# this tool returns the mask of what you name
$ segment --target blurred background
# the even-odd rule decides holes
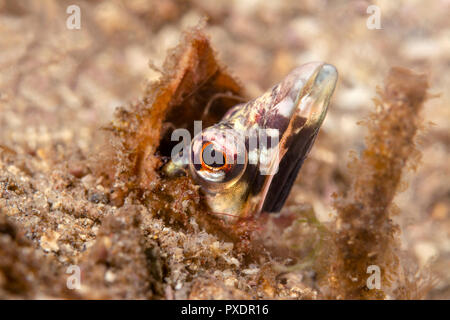
[[[42,172],[75,153],[82,158],[88,156],[99,128],[110,120],[116,107],[139,99],[147,82],[158,79],[167,50],[177,45],[183,30],[196,25],[206,18],[206,30],[221,62],[240,82],[250,97],[256,97],[280,80],[295,66],[315,60],[321,60],[336,65],[340,76],[331,107],[315,146],[287,203],[310,202],[322,221],[333,219],[330,194],[348,186],[347,162],[349,150],[360,150],[364,145],[365,128],[357,124],[374,110],[372,100],[391,66],[401,66],[429,74],[431,93],[437,96],[427,101],[424,116],[426,125],[419,137],[422,162],[417,171],[406,176],[404,192],[398,195],[396,202],[400,210],[397,220],[401,226],[404,249],[410,251],[420,266],[429,266],[440,281],[430,293],[429,298],[450,298],[450,106],[450,0],[364,1],[287,0],[283,1],[239,0],[162,0],[64,1],[0,0],[0,144],[12,148],[15,152],[41,155]],[[66,28],[67,7],[74,4],[81,8],[81,29]],[[374,12],[366,13],[369,5],[376,5],[380,14],[380,29],[368,28],[367,23]],[[50,152],[53,156],[49,158],[42,156]]]

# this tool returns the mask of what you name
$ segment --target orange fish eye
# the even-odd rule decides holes
[[[226,153],[221,150],[218,150],[215,145],[211,142],[207,142],[203,144],[201,152],[201,159],[202,169],[205,169],[209,171],[217,171],[221,170],[228,169],[229,165],[227,163],[227,157]],[[215,153],[219,153],[219,160],[217,163],[216,160],[217,154]],[[206,157],[206,162],[205,160]]]

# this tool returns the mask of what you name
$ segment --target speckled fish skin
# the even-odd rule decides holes
[[[235,221],[239,218],[257,217],[261,212],[280,212],[301,167],[316,137],[325,116],[337,79],[337,70],[331,65],[320,62],[312,62],[296,68],[284,78],[284,80],[261,96],[246,103],[237,105],[227,112],[219,123],[202,131],[202,137],[211,140],[211,135],[231,129],[239,135],[245,136],[245,147],[247,154],[247,163],[238,179],[227,184],[203,183],[195,167],[190,166],[190,173],[201,186],[211,211],[221,216],[228,221]],[[258,159],[263,154],[271,154],[258,144],[251,149],[248,138],[249,132],[262,129],[272,129],[277,130],[279,134],[278,152],[276,159],[279,170],[274,174],[262,174],[261,165],[258,161],[250,163],[248,159]],[[268,144],[267,148],[274,148]]]

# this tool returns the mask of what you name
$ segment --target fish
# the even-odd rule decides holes
[[[338,79],[337,69],[333,65],[322,62],[311,62],[293,69],[284,79],[261,96],[247,102],[237,104],[228,111],[219,122],[197,133],[191,141],[187,151],[188,161],[182,165],[171,162],[166,167],[166,171],[170,176],[183,165],[185,172],[199,185],[209,210],[229,224],[244,219],[256,219],[263,213],[273,213],[280,212],[287,198],[301,168],[314,143],[324,119]]]

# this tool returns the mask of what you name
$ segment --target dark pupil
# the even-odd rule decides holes
[[[209,166],[214,168],[218,168],[222,167],[225,163],[225,158],[223,152],[219,151],[216,150],[212,144],[211,144],[204,148],[202,156],[203,160],[203,162]]]

